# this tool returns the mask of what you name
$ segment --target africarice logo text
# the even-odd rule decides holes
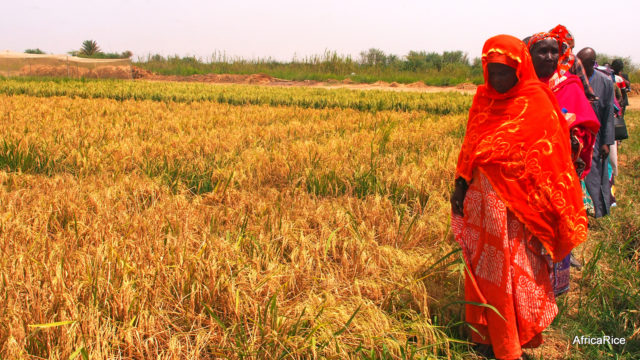
[[[582,335],[584,336],[577,337],[579,336],[574,337],[572,344],[587,345],[626,345],[626,339],[624,338],[611,337],[606,335],[598,337],[591,337]]]

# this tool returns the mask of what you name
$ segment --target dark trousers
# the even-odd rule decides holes
[[[608,215],[610,211],[610,206],[611,186],[608,175],[608,157],[604,159],[601,159],[600,142],[600,137],[598,136],[595,143],[593,153],[591,170],[585,179],[585,184],[589,194],[593,202],[596,218]]]

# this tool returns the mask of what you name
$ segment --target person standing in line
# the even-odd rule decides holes
[[[608,176],[611,187],[610,201],[611,207],[616,206],[615,189],[615,178],[618,174],[617,153],[618,140],[614,130],[614,139],[616,140],[613,144],[609,146],[608,167]],[[622,93],[621,88],[618,87],[616,83],[616,77],[614,70],[610,64],[606,63],[602,66],[596,66],[596,69],[609,77],[614,84],[613,88],[614,90],[614,128],[615,130],[615,123],[620,119],[622,119],[622,108],[621,104],[622,98]]]
[[[611,67],[615,76],[621,78],[619,81],[616,77],[616,85],[621,89],[622,97],[620,103],[622,116],[623,116],[629,103],[628,100],[628,93],[630,90],[630,83],[629,79],[628,74],[622,72],[624,68],[624,62],[620,59],[616,59],[612,61]]]
[[[592,160],[593,147],[600,125],[599,121],[584,92],[579,77],[567,71],[563,71],[560,66],[559,59],[560,50],[566,46],[566,40],[557,34],[543,32],[531,36],[528,45],[536,74],[541,81],[550,87],[561,109],[566,110],[567,119],[572,143],[572,158],[579,178],[583,179],[590,171]]]
[[[559,62],[561,51],[568,48],[566,36],[568,32],[559,24],[555,29],[561,28],[565,30],[554,33],[541,32],[530,37],[528,45],[537,77],[552,90],[561,109],[565,111],[570,131],[572,151],[572,158],[576,172],[582,181],[591,170],[593,148],[596,135],[600,126],[599,122],[585,94],[580,78],[566,70],[572,65]],[[569,290],[570,278],[570,265],[580,268],[581,264],[571,254],[561,262],[554,264],[553,276],[554,290],[557,296]],[[583,190],[583,198],[587,196]]]
[[[579,58],[576,57],[573,53],[573,49],[575,45],[575,40],[572,34],[564,26],[559,24],[548,32],[552,34],[557,35],[561,42],[558,66],[558,70],[562,76],[567,72],[578,76],[583,86],[584,92],[589,101],[595,101],[597,98],[593,90],[589,84],[584,68]]]
[[[466,267],[465,278],[466,321],[473,327],[472,340],[498,359],[520,359],[524,348],[539,346],[542,342],[542,332],[553,320],[558,312],[550,277],[552,265],[546,256],[557,262],[565,258],[574,247],[586,240],[587,222],[579,181],[571,159],[571,148],[567,123],[549,87],[538,80],[526,45],[517,38],[507,35],[499,35],[486,40],[481,57],[485,82],[478,88],[470,110],[465,136],[460,152],[456,170],[455,189],[451,197],[452,214],[451,223],[452,233],[462,249]]]
[[[615,177],[617,177],[619,172],[618,163],[618,152],[622,140],[628,138],[628,134],[624,118],[626,108],[629,104],[628,97],[628,92],[630,92],[630,83],[628,74],[622,72],[624,68],[624,64],[622,59],[614,59],[611,65],[611,69],[613,70],[613,79],[616,86],[613,87],[616,89],[616,98],[620,93],[618,100],[620,107],[617,116],[618,120],[621,124],[620,129],[616,123],[615,132],[615,145],[610,148],[610,157],[612,160],[612,174],[611,178],[612,188],[612,206],[616,205],[615,192]]]
[[[614,94],[613,83],[609,77],[599,71],[595,71],[596,57],[596,53],[594,49],[588,47],[579,51],[577,56],[585,67],[585,71],[589,79],[590,84],[599,100],[591,103],[600,123],[600,129],[596,137],[593,154],[591,170],[585,179],[585,184],[592,201],[594,208],[594,216],[597,218],[604,216],[609,215],[611,202],[611,185],[608,174],[608,159],[611,145],[615,144],[614,111]]]

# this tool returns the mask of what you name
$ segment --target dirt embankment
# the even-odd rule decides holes
[[[44,65],[46,64],[29,64],[21,67],[19,71],[17,72],[19,76],[41,76],[82,78],[103,79],[113,78],[122,79],[131,79],[131,71],[128,65],[113,66],[109,65],[96,66],[92,65],[89,67],[82,64]]]
[[[234,74],[197,74],[188,76],[170,75],[159,75],[133,65],[132,70],[133,78],[136,79],[162,81],[197,82],[216,83],[263,84],[269,84],[275,82],[277,79],[265,74],[238,75]]]

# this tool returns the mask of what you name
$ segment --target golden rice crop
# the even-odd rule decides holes
[[[453,247],[446,239],[449,207],[447,199],[465,122],[464,113],[442,116],[418,110],[363,112],[349,108],[257,105],[235,106],[214,101],[181,102],[125,99],[15,96],[0,96],[0,357],[180,358],[245,357],[281,358],[393,356],[420,349],[420,355],[448,356],[448,340],[429,314],[435,298],[442,297],[442,285],[430,280],[428,268]]]
[[[464,325],[460,321],[460,263],[448,234],[448,195],[471,97],[457,94],[429,94],[362,91],[109,81],[30,81],[0,80],[0,211],[0,358],[286,358],[471,358],[466,346],[457,346]],[[621,174],[616,180],[618,207],[613,217],[593,222],[589,241],[578,252],[585,260],[585,269],[575,282],[575,293],[560,299],[561,318],[548,345],[535,357],[602,356],[601,349],[568,347],[562,339],[573,334],[604,332],[637,339],[637,230],[638,140],[633,136],[621,146]],[[636,129],[638,112],[626,113],[630,134]],[[633,359],[638,347],[622,348]]]

